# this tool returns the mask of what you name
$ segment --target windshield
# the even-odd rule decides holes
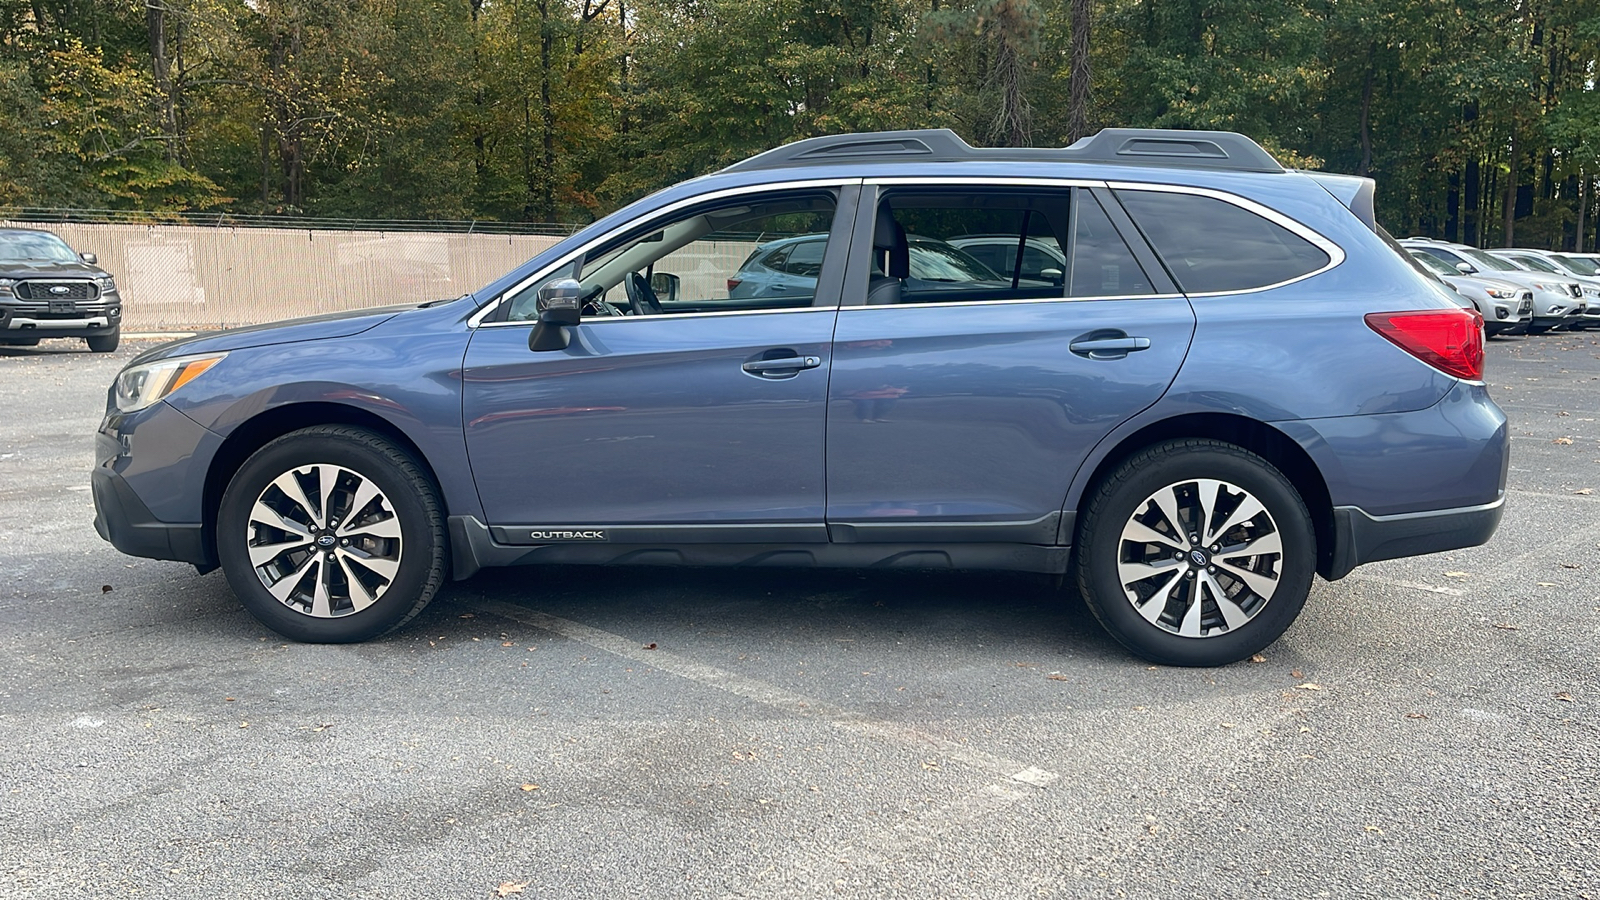
[[[1426,253],[1418,251],[1410,251],[1409,256],[1424,267],[1434,274],[1455,276],[1461,273],[1441,260]]]
[[[1486,268],[1498,271],[1519,271],[1519,267],[1505,260],[1474,248],[1451,247],[1450,250],[1471,260],[1481,268]]]
[[[1593,276],[1600,274],[1600,268],[1593,260],[1561,254],[1557,254],[1554,258],[1571,271],[1580,275]]]
[[[968,254],[950,245],[927,241],[912,241],[909,245],[909,262],[910,274],[916,278],[929,281],[952,282],[1001,281],[1001,277]]]
[[[37,262],[42,261],[72,263],[78,261],[78,257],[66,243],[56,236],[45,233],[10,233],[0,235],[0,261],[11,262]]]
[[[1537,271],[1556,274],[1568,274],[1547,260],[1537,257],[1522,255],[1511,258],[1516,262],[1521,263],[1527,268]]]

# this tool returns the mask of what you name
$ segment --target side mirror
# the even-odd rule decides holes
[[[92,265],[96,265],[98,261],[96,254],[87,252],[79,254],[81,260],[86,263]]]
[[[1471,264],[1466,262],[1458,262],[1455,267],[1457,270],[1463,274],[1470,275],[1477,273],[1477,268]]]
[[[572,279],[562,279],[540,287],[537,298],[537,305],[540,310],[539,318],[529,338],[529,348],[533,351],[549,351],[566,349],[570,341],[570,335],[566,328],[578,325],[581,318],[583,289],[581,283]]]
[[[1055,268],[1046,268],[1041,271],[1041,276],[1057,285],[1063,284],[1063,270]]]
[[[675,302],[678,298],[681,281],[680,277],[674,274],[661,272],[652,274],[650,281],[651,290],[656,294],[658,300],[668,302]]]

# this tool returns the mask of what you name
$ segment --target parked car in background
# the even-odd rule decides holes
[[[1533,318],[1528,330],[1533,334],[1559,327],[1581,323],[1588,304],[1583,298],[1581,286],[1573,279],[1528,271],[1482,250],[1464,245],[1424,238],[1407,238],[1399,241],[1401,246],[1423,252],[1443,261],[1463,274],[1470,275],[1485,274],[1525,286],[1533,291]]]
[[[789,296],[810,298],[814,293],[828,234],[797,236],[775,240],[757,247],[747,258],[735,275],[727,280],[729,298],[736,300]],[[1010,287],[1010,282],[979,260],[948,242],[912,235],[907,238],[908,270],[904,289],[908,291],[937,291],[981,284],[997,287]]]
[[[1508,334],[1525,333],[1532,319],[1533,301],[1533,289],[1512,282],[1482,275],[1472,276],[1465,275],[1439,258],[1416,249],[1407,251],[1421,265],[1455,291],[1483,315],[1486,332],[1490,334]]]
[[[0,229],[0,345],[36,345],[43,338],[84,338],[93,352],[115,351],[120,337],[121,299],[112,276],[98,265],[94,253],[77,253],[59,237],[47,231],[20,229]]]
[[[999,569],[1074,576],[1075,587],[1110,634],[1140,656],[1171,665],[1216,665],[1246,658],[1277,639],[1302,611],[1315,575],[1337,580],[1365,562],[1480,545],[1496,530],[1506,496],[1508,424],[1484,386],[1482,322],[1404,258],[1375,224],[1372,180],[1287,170],[1251,139],[1224,132],[1107,129],[1066,149],[974,149],[946,129],[804,139],[649,196],[594,223],[473,294],[452,300],[340,314],[176,341],[133,359],[111,386],[91,480],[99,533],[124,552],[223,569],[234,592],[262,623],[298,641],[346,642],[382,635],[418,615],[447,577],[467,578],[484,566],[554,563]],[[748,271],[726,235],[806,234],[821,258],[781,300],[734,297]],[[1000,275],[949,244],[957,236],[1057,234],[1070,276],[1058,283]]]
[[[1010,277],[1014,272],[1018,277],[1042,283],[1061,284],[1067,269],[1066,258],[1057,239],[1032,236],[975,235],[949,238],[949,243],[976,258],[989,268],[1005,277]],[[1019,247],[1021,251],[1020,267],[1018,263]]]
[[[1580,286],[1586,305],[1579,322],[1569,326],[1575,328],[1588,328],[1600,325],[1600,278],[1584,274],[1550,251],[1515,248],[1493,250],[1489,252],[1528,271],[1547,274],[1576,281]]]

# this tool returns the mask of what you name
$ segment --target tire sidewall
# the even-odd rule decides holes
[[[430,597],[432,574],[442,567],[443,527],[437,504],[425,502],[422,491],[431,491],[430,485],[414,483],[386,454],[352,438],[349,433],[312,429],[280,437],[253,454],[235,474],[224,494],[217,516],[216,541],[219,559],[230,586],[250,613],[265,625],[290,639],[315,643],[342,643],[366,640],[393,629],[415,611],[425,591]],[[400,522],[402,547],[401,562],[394,579],[377,601],[362,611],[335,618],[317,618],[289,607],[273,596],[261,582],[248,556],[249,512],[268,484],[287,471],[317,463],[341,466],[373,481],[386,497]]]
[[[1242,450],[1215,444],[1199,447],[1165,444],[1146,450],[1124,463],[1112,477],[1110,490],[1097,493],[1080,534],[1080,586],[1087,604],[1112,636],[1138,655],[1158,663],[1183,666],[1217,666],[1239,661],[1265,648],[1281,636],[1302,610],[1315,571],[1315,535],[1305,503],[1286,478],[1265,460]],[[1147,621],[1127,598],[1117,570],[1122,528],[1150,496],[1172,484],[1202,478],[1222,480],[1250,492],[1268,509],[1284,545],[1278,587],[1264,609],[1238,631],[1212,637],[1186,638],[1170,633]]]

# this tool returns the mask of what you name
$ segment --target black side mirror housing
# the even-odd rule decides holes
[[[96,254],[87,252],[79,254],[81,260],[86,263],[92,265],[96,265],[98,261]]]
[[[681,281],[680,277],[674,274],[659,272],[652,274],[650,281],[651,290],[655,293],[658,300],[670,303],[675,302],[678,298]]]
[[[566,349],[570,341],[570,335],[567,329],[580,323],[583,303],[581,283],[573,279],[562,279],[541,287],[538,294],[537,303],[541,313],[529,339],[530,350],[540,352]]]

